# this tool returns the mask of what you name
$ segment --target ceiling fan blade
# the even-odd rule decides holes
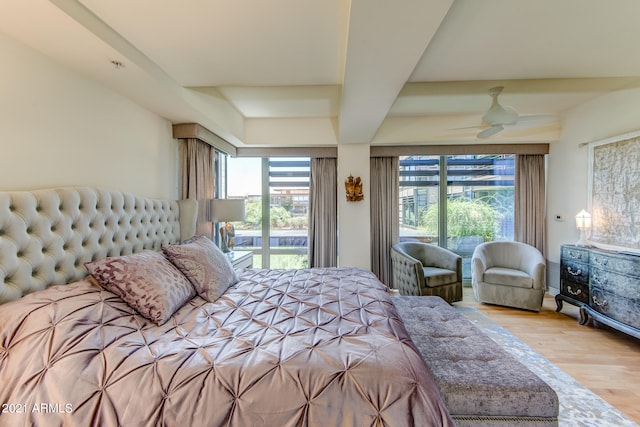
[[[505,128],[501,125],[495,125],[489,127],[482,131],[477,134],[477,138],[487,138],[496,134],[503,130]]]
[[[452,131],[455,130],[459,130],[478,129],[484,129],[486,128],[486,124],[485,126],[479,125],[475,125],[477,126],[471,126],[452,128],[447,129]]]
[[[517,123],[514,124],[514,127],[521,128],[528,128],[547,125],[557,122],[559,119],[557,115],[549,114],[534,114],[532,115],[523,115],[518,118]]]

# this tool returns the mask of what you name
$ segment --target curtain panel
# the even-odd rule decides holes
[[[196,226],[196,235],[204,235],[214,240],[213,226],[208,217],[208,200],[214,198],[214,169],[215,151],[212,146],[195,138],[179,139],[180,178],[180,197],[184,199],[190,198],[198,200],[198,214]]]
[[[371,260],[372,270],[380,280],[388,286],[392,287],[391,246],[399,241],[399,157],[372,157],[370,161],[371,191],[371,201],[370,205],[371,213],[371,243],[372,247],[371,254]]]
[[[545,184],[545,155],[516,155],[514,211],[514,240],[525,243],[535,247],[546,257],[545,251],[546,245],[545,218],[546,207]]]
[[[335,267],[337,263],[337,163],[335,158],[311,158],[309,197],[309,237],[308,246],[310,267]]]

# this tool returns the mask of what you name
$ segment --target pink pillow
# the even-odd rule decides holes
[[[163,324],[181,307],[195,296],[195,290],[191,284],[178,269],[161,254],[154,251],[144,251],[140,253],[117,257],[112,257],[85,263],[86,267],[91,275],[105,289],[117,295],[131,307],[143,316],[159,325]]]
[[[188,240],[179,245],[167,245],[162,248],[163,253],[189,280],[199,295],[207,301],[212,302],[219,298],[229,287],[238,281],[238,277],[231,263],[225,254],[208,238],[204,236],[199,236]]]

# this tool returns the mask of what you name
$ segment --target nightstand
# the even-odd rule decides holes
[[[253,264],[253,251],[234,251],[226,254],[230,261],[234,269],[247,268],[252,268]]]

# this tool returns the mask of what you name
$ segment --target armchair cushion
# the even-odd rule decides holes
[[[450,270],[441,268],[433,267],[423,267],[425,282],[426,287],[432,288],[456,282],[457,280],[457,275],[455,271]]]
[[[526,272],[519,270],[510,268],[498,267],[493,267],[488,269],[484,272],[483,279],[484,282],[508,286],[512,286],[526,288],[532,288],[533,284],[533,280]]]

